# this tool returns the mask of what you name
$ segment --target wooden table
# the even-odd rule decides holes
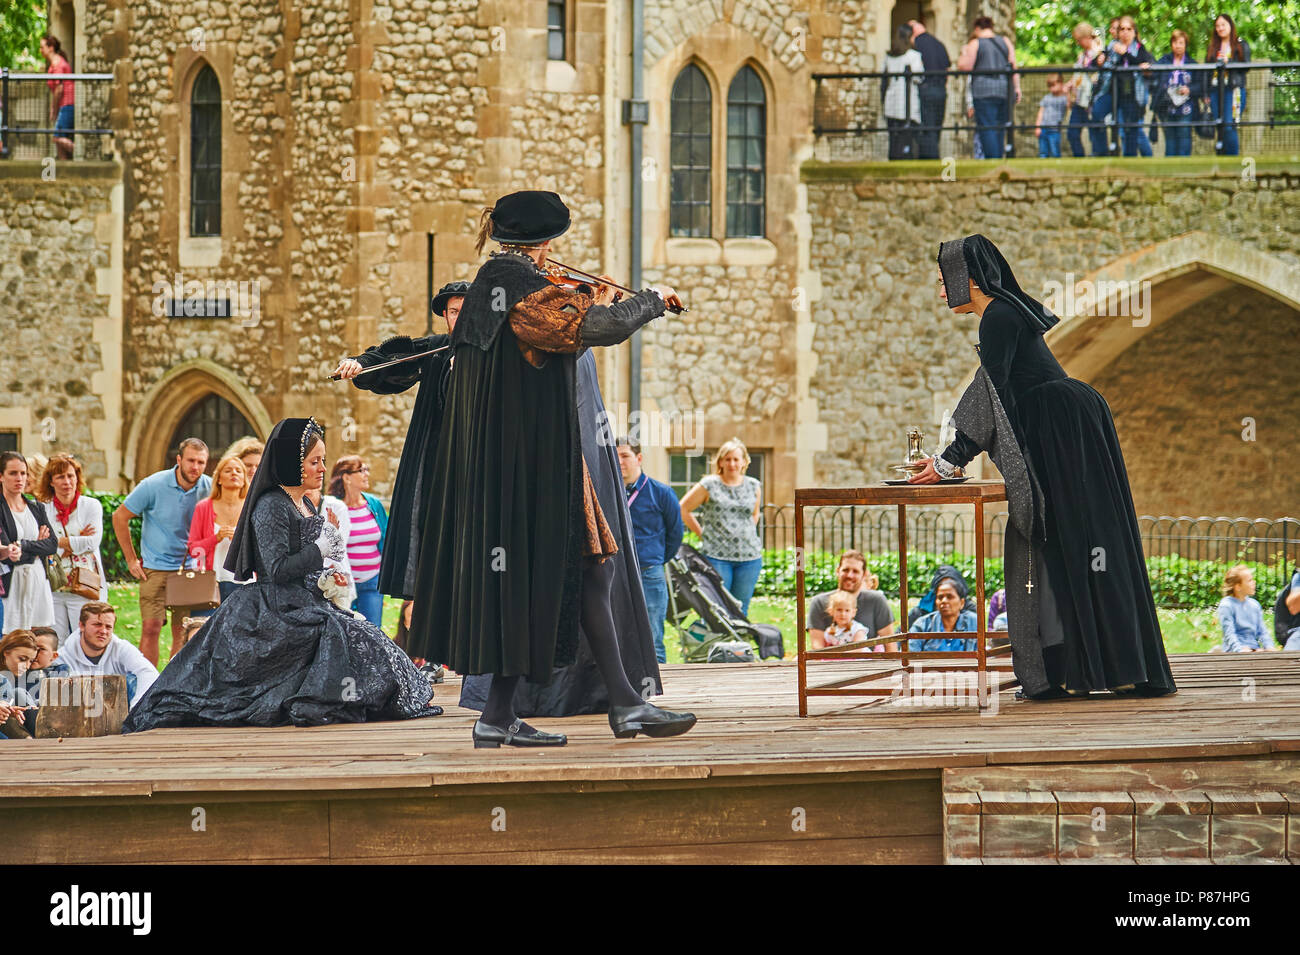
[[[973,674],[979,707],[988,707],[989,673],[1011,673],[1010,646],[991,648],[986,644],[991,638],[986,629],[984,582],[984,504],[1007,501],[1005,485],[999,481],[969,480],[961,483],[920,485],[878,485],[856,488],[803,488],[795,491],[799,715],[806,718],[808,696],[896,696],[911,693],[912,661],[939,663],[943,675]],[[896,505],[898,510],[900,573],[900,633],[817,650],[808,648],[806,612],[803,507],[828,505]],[[906,629],[908,616],[906,507],[911,504],[928,506],[941,504],[973,504],[975,509],[976,597],[978,622],[974,651],[909,651]],[[808,664],[825,660],[856,660],[873,663],[893,661],[896,665],[862,675],[841,678],[818,686],[808,685]],[[899,651],[873,651],[873,647],[900,642]],[[1015,678],[999,684],[998,690],[1017,685]],[[878,685],[884,680],[893,685]],[[967,661],[975,663],[972,671]]]

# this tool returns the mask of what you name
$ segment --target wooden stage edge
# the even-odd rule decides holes
[[[1102,697],[1047,703],[1018,702],[1005,690],[986,711],[960,696],[966,687],[929,665],[907,698],[812,697],[807,718],[799,718],[795,663],[665,666],[663,706],[695,711],[701,722],[687,737],[614,741],[603,715],[534,722],[570,734],[569,746],[553,750],[473,750],[468,736],[475,714],[455,706],[460,687],[452,681],[436,690],[446,715],[406,722],[309,728],[163,730],[123,737],[0,743],[0,863],[238,863],[242,862],[573,863],[701,862],[721,863],[1290,862],[1300,860],[1300,653],[1182,655],[1170,658],[1180,693],[1154,700]],[[817,679],[845,680],[881,664],[820,662]]]

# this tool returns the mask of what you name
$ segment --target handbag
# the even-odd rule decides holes
[[[68,579],[58,555],[50,555],[43,559],[51,591],[56,592],[67,589]]]
[[[215,608],[220,602],[218,582],[215,571],[188,569],[183,567],[168,577],[166,585],[166,607],[171,608],[186,608],[190,607]]]
[[[88,600],[98,600],[103,580],[97,572],[75,567],[67,577],[66,589],[71,592]]]

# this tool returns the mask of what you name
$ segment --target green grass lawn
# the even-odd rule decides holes
[[[1171,653],[1206,652],[1221,640],[1214,610],[1172,610],[1158,609],[1158,613],[1167,651]],[[782,631],[785,642],[785,659],[795,659],[798,638],[795,627],[796,600],[792,597],[757,596],[751,601],[750,618],[755,623],[773,624]],[[140,619],[137,584],[132,583],[110,583],[109,600],[118,611],[115,634],[138,646],[140,634]],[[383,628],[390,636],[396,633],[401,602],[393,598],[384,598]],[[668,663],[683,663],[680,641],[671,625],[665,625],[665,645]],[[161,641],[160,664],[165,664],[169,656],[170,634],[165,627]],[[1265,622],[1271,625],[1271,618]]]

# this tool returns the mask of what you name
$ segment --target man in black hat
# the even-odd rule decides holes
[[[554,668],[574,662],[580,622],[609,694],[611,727],[617,737],[678,735],[694,726],[694,715],[670,713],[645,702],[629,682],[619,652],[610,601],[616,541],[597,498],[582,455],[577,407],[576,358],[585,347],[618,344],[679,301],[671,288],[648,289],[615,304],[611,288],[602,285],[591,295],[556,286],[542,270],[552,241],[570,227],[569,210],[555,193],[530,191],[505,196],[482,215],[478,249],[490,238],[503,246],[481,268],[468,293],[452,341],[455,363],[430,489],[431,505],[420,549],[416,603],[409,640],[411,653],[443,661],[460,674],[493,674],[492,686],[472,736],[476,747],[564,745],[565,736],[540,732],[517,718],[512,700],[519,680],[549,684]]]
[[[427,515],[429,482],[451,374],[450,333],[454,328],[470,283],[458,280],[442,287],[432,301],[433,311],[446,320],[449,334],[413,338],[397,335],[355,357],[343,359],[334,373],[343,379],[351,379],[355,387],[379,394],[398,394],[417,384],[423,385],[418,392],[394,484],[390,520],[382,555],[378,591],[404,599],[413,599],[415,576],[419,559],[420,534]],[[434,352],[426,357],[413,359],[376,371],[366,373],[365,368],[424,352]]]

